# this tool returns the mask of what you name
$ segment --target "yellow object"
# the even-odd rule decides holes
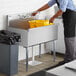
[[[49,23],[49,20],[31,20],[30,22],[29,20],[30,26],[30,28],[41,27],[42,26],[53,25],[53,23]]]
[[[36,25],[37,27],[44,26],[45,26],[49,24],[49,20],[36,20]]]
[[[54,25],[54,23],[49,23],[49,25]]]
[[[35,20],[31,20],[33,21],[29,21],[30,27],[31,28],[36,28],[36,25]]]

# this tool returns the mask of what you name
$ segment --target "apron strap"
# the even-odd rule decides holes
[[[59,4],[58,0],[56,0],[56,2],[58,6],[59,9]]]

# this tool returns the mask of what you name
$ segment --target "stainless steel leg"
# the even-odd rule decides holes
[[[28,47],[26,47],[26,73],[28,70]]]
[[[42,63],[43,62],[37,61],[35,59],[35,51],[33,49],[33,45],[32,48],[32,61],[29,61],[28,64],[32,66],[35,66]]]
[[[54,59],[53,59],[55,63],[56,56],[56,52],[55,49],[56,45],[55,47],[56,43],[56,41],[53,41],[53,53]]]
[[[33,45],[32,48],[32,62],[36,61],[35,60],[35,54],[33,49]]]
[[[41,44],[39,44],[39,59],[41,56]]]

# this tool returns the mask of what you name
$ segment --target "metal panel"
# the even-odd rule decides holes
[[[1,73],[5,73],[9,74],[10,70],[9,68],[10,68],[9,64],[10,65],[9,59],[10,61],[9,53],[10,55],[9,49],[10,51],[9,45],[0,44],[0,71]]]
[[[10,74],[12,75],[13,74],[17,74],[18,72],[18,50],[19,46],[17,45],[11,45],[10,48],[9,52],[10,50]]]
[[[27,47],[30,46],[38,44],[45,42],[52,41],[53,40],[57,40],[57,38],[58,26],[56,25],[50,25],[48,26],[40,27],[27,30],[20,29],[9,27],[8,26],[8,30],[14,32],[22,34],[21,35],[21,40],[20,45],[23,46]]]
[[[52,41],[53,40],[57,40],[57,38],[58,26],[54,25],[48,25],[50,26],[45,26],[31,29],[29,29],[28,36],[28,46],[29,46],[42,43],[45,42]]]
[[[0,44],[0,72],[3,73],[8,74],[6,75],[10,76],[17,73],[18,71],[18,45],[12,45]]]

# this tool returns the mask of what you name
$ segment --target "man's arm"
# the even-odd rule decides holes
[[[50,6],[48,4],[46,4],[40,8],[33,13],[32,14],[34,17],[38,12],[48,9]]]
[[[62,12],[64,11],[60,10],[51,18],[50,18],[49,22],[52,23],[53,23],[54,19],[57,18],[57,17],[62,15],[64,13]]]
[[[63,14],[64,11],[65,13],[69,0],[59,0],[59,7],[60,7],[58,12],[49,20],[49,22],[53,22],[54,20],[54,19]]]
[[[37,11],[39,11],[39,12],[47,9],[51,6],[47,5],[49,4],[45,4],[45,5],[38,9]]]
[[[44,5],[40,8],[34,12],[33,11],[32,16],[34,16],[39,12],[47,9],[54,5],[56,2],[55,0],[51,0],[46,4]]]

